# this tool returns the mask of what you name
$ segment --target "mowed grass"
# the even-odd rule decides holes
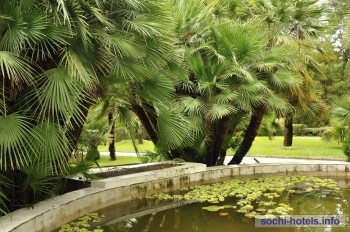
[[[117,154],[117,159],[114,161],[110,160],[110,156],[108,155],[103,155],[99,156],[101,157],[98,161],[100,167],[104,167],[122,165],[140,163],[140,160],[135,156],[121,156]],[[134,148],[131,141],[129,140],[125,140],[115,143],[115,147],[117,152],[135,152]],[[152,142],[147,140],[143,140],[144,144],[137,144],[138,150],[139,152],[154,151],[154,146]],[[108,151],[108,144],[103,144],[98,146],[98,149],[100,152],[103,151],[105,152]]]
[[[247,156],[272,157],[304,158],[307,159],[323,159],[346,160],[346,157],[343,153],[342,148],[342,144],[335,141],[331,142],[327,142],[318,137],[293,137],[293,146],[289,147],[283,147],[283,136],[277,136],[270,140],[266,137],[256,137],[250,150]],[[100,162],[104,165],[104,161],[107,166],[115,165],[119,165],[127,163],[134,163],[139,162],[137,157],[133,157],[119,156],[117,161],[109,161],[109,156],[105,156],[102,158],[106,160]],[[123,152],[134,152],[134,149],[130,140],[123,140],[123,141],[116,143],[116,150]],[[144,139],[144,144],[138,145],[139,152],[144,152],[148,150],[154,151],[154,146],[152,142]],[[104,146],[102,145],[98,147],[100,151],[108,151],[108,145]],[[235,153],[231,150],[229,150],[227,155],[232,155]],[[113,164],[109,162],[114,162],[117,164]]]
[[[333,159],[346,160],[346,157],[343,153],[342,148],[342,144],[334,141],[332,142],[327,142],[323,140],[319,137],[293,137],[293,146],[289,147],[283,147],[283,136],[278,136],[270,140],[266,137],[257,137],[254,141],[252,146],[249,152],[248,151],[248,156],[261,156],[284,157],[304,158],[321,159]]]
[[[131,164],[140,163],[140,162],[136,156],[117,156],[117,159],[113,161],[112,161],[108,155],[101,155],[99,160],[97,161],[100,167],[104,167],[122,165]]]
[[[115,145],[116,151],[123,152],[133,152],[135,151],[133,146],[130,140],[122,140],[122,141],[115,143]],[[139,152],[154,151],[154,146],[152,142],[148,140],[143,140],[143,144],[137,144],[137,147]],[[98,146],[98,150],[101,151],[108,151],[108,144],[104,144],[106,145],[102,145]]]

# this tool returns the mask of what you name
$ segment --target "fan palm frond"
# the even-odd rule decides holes
[[[11,169],[22,168],[28,165],[31,157],[28,157],[27,152],[34,151],[35,148],[32,145],[32,141],[36,136],[32,129],[33,126],[30,122],[30,118],[27,118],[19,114],[13,114],[9,115],[0,117],[0,126],[2,135],[0,137],[0,161],[1,159],[0,168],[2,170],[7,170]]]
[[[189,146],[194,139],[190,136],[191,127],[189,121],[179,113],[169,109],[163,107],[160,111],[157,122],[158,127],[159,139],[157,146],[160,146],[167,149],[172,149]]]
[[[21,56],[17,54],[10,52],[4,51],[0,51],[0,67],[1,75],[3,78],[7,78],[16,85],[20,85],[18,84],[23,83],[30,84],[33,80],[33,69],[29,62]]]
[[[33,129],[33,133],[35,134],[35,138],[32,142],[34,148],[32,153],[29,154],[34,165],[39,168],[42,173],[47,176],[52,175],[52,176],[57,175],[64,172],[68,165],[69,160],[67,155],[68,147],[68,141],[64,130],[58,126],[54,124],[49,122],[45,122],[37,125]]]
[[[204,109],[204,102],[198,98],[194,98],[189,96],[182,96],[180,100],[180,107],[182,112],[191,116],[194,115],[200,115],[201,113]]]
[[[36,92],[40,107],[41,105],[39,114],[43,118],[47,119],[47,116],[57,122],[63,121],[69,124],[68,118],[69,120],[78,110],[78,116],[81,106],[81,101],[86,95],[80,84],[72,79],[66,69],[62,67],[59,67],[49,70],[42,75],[39,80],[41,84]]]
[[[140,83],[140,87],[137,89],[137,93],[142,97],[147,100],[156,104],[158,102],[162,102],[162,104],[166,104],[166,102],[170,101],[172,98],[174,91],[174,85],[173,81],[165,76],[160,76],[160,75],[156,77],[151,79],[148,79]]]
[[[207,116],[209,120],[213,121],[217,121],[221,119],[226,116],[233,114],[236,110],[231,104],[215,104],[215,103],[211,105],[207,113]]]

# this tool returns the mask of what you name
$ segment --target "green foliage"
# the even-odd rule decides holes
[[[130,136],[126,128],[124,127],[119,127],[115,129],[115,142],[119,142],[121,141],[130,139]]]
[[[175,57],[169,48],[173,46],[168,37],[168,28],[163,20],[158,20],[167,14],[164,2],[153,3],[149,1],[142,3],[138,1],[77,1],[73,0],[61,1],[17,1],[5,0],[0,2],[0,62],[1,66],[0,73],[0,170],[9,174],[13,170],[20,175],[17,182],[22,181],[23,192],[47,193],[51,195],[50,189],[54,189],[51,182],[55,177],[73,171],[68,169],[68,161],[75,146],[88,109],[103,93],[102,82],[115,74],[117,80],[125,79],[129,84],[131,79],[154,82],[151,77],[165,66]],[[86,128],[84,138],[86,146],[95,147],[104,140],[105,131],[98,124],[97,128]],[[144,95],[151,98],[149,87]],[[22,198],[15,190],[13,197]],[[160,83],[158,90],[167,86]]]
[[[0,158],[1,161],[0,166],[1,170],[13,169],[16,167],[23,167],[28,166],[29,158],[26,154],[27,150],[34,149],[31,145],[32,139],[34,134],[31,130],[32,125],[28,123],[28,120],[29,119],[17,114],[10,114],[12,115],[4,116],[0,116],[0,128],[2,133],[4,133],[4,136],[0,136],[0,145],[1,149]]]
[[[23,193],[24,199],[22,199],[24,204],[33,204],[40,200],[49,198],[57,195],[63,184],[59,182],[59,177],[55,176],[51,176],[46,173],[45,169],[41,168],[36,165],[32,165],[22,170],[25,175],[25,180],[21,184],[21,188]],[[33,195],[33,199],[30,199],[32,193]]]
[[[281,135],[282,131],[282,125],[278,121],[276,115],[272,113],[265,115],[259,129],[258,134],[258,135],[263,136],[268,136],[270,140],[271,139],[275,136],[277,135]]]
[[[305,197],[312,197],[312,193],[320,192],[325,194],[331,192],[335,192],[340,189],[335,181],[330,179],[321,179],[316,177],[298,176],[285,177],[280,176],[278,177],[268,177],[256,179],[233,179],[228,181],[207,185],[197,185],[181,189],[181,194],[169,194],[161,193],[146,197],[148,199],[155,199],[166,200],[171,199],[192,201],[205,203],[216,204],[203,207],[202,209],[212,212],[215,212],[226,209],[237,209],[236,211],[240,213],[244,213],[246,218],[254,218],[255,216],[265,218],[275,215],[287,215],[294,209],[286,202],[280,202],[281,197],[283,195],[291,196],[297,194],[303,195]],[[234,204],[226,205],[226,199],[234,199]],[[221,203],[225,205],[217,205]]]
[[[64,174],[65,175],[69,176],[82,175],[85,179],[90,180],[97,179],[97,177],[89,172],[90,169],[93,168],[95,163],[88,160],[84,160],[86,161],[75,162],[77,163],[71,163]]]
[[[101,216],[96,213],[89,213],[73,222],[64,225],[60,228],[59,232],[103,232],[103,230],[101,229],[96,228],[95,230],[93,227],[93,223],[97,223],[101,222],[104,216],[103,215]]]

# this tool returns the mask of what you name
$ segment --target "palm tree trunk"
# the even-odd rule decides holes
[[[116,160],[115,143],[115,122],[113,117],[113,113],[111,112],[110,112],[108,114],[108,120],[110,127],[111,125],[110,135],[111,141],[109,143],[109,147],[108,147],[110,154],[110,160]]]
[[[137,130],[138,145],[139,144],[143,144],[143,134],[142,125],[141,127],[140,123],[138,123]]]
[[[234,156],[229,163],[230,164],[240,164],[245,155],[246,155],[251,147],[254,140],[257,134],[262,121],[264,115],[266,111],[265,107],[262,106],[257,108],[254,113],[251,117],[250,121],[245,133],[244,138],[236,152]]]
[[[292,146],[293,140],[293,115],[290,111],[290,113],[287,113],[285,117],[284,130],[284,137],[283,146]]]
[[[147,117],[152,126],[154,131],[157,131],[157,114],[156,110],[153,105],[143,100],[142,102],[142,106]]]
[[[68,156],[71,156],[73,152],[76,148],[78,143],[78,140],[81,134],[86,118],[88,114],[89,109],[92,103],[91,101],[84,99],[81,105],[81,112],[80,119],[78,120],[71,119],[71,125],[72,125],[68,131],[66,133],[67,139],[68,137],[69,145]]]
[[[222,156],[223,155],[227,153],[223,151],[222,152],[222,147],[224,140],[224,139],[227,134],[229,127],[232,115],[228,116],[226,116],[221,119],[218,123],[214,124],[215,128],[212,138],[212,143],[209,147],[208,157],[207,162],[207,166],[215,166],[220,155]]]
[[[229,147],[230,149],[230,143],[231,145],[232,138],[236,132],[236,128],[237,126],[241,121],[245,113],[241,111],[235,113],[231,118],[229,126],[223,142],[219,157],[216,163],[216,165],[223,165],[226,157],[226,152]]]
[[[145,111],[141,106],[136,104],[132,104],[132,110],[136,115],[139,119],[144,128],[145,128],[146,132],[154,144],[156,144],[158,141],[158,136],[157,131],[153,128],[152,124]]]

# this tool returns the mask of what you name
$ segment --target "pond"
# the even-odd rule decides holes
[[[350,188],[339,188],[335,181],[327,178],[303,177],[270,177],[255,179],[236,179],[210,185],[202,185],[183,189],[177,193],[169,194],[160,194],[152,196],[147,199],[140,199],[109,207],[98,212],[100,215],[104,215],[102,222],[98,227],[103,231],[108,232],[116,231],[125,232],[180,232],[184,231],[189,232],[245,231],[271,231],[292,232],[303,231],[342,232],[349,231],[350,203]],[[297,221],[298,227],[278,228],[270,224],[267,228],[258,228],[255,220],[266,220],[283,217],[295,220],[299,217],[312,220],[312,215],[326,215],[325,224],[331,224],[331,216],[341,216],[340,220],[347,225],[340,227],[325,225],[317,228],[303,227],[303,223]],[[349,186],[349,180],[341,180]]]

